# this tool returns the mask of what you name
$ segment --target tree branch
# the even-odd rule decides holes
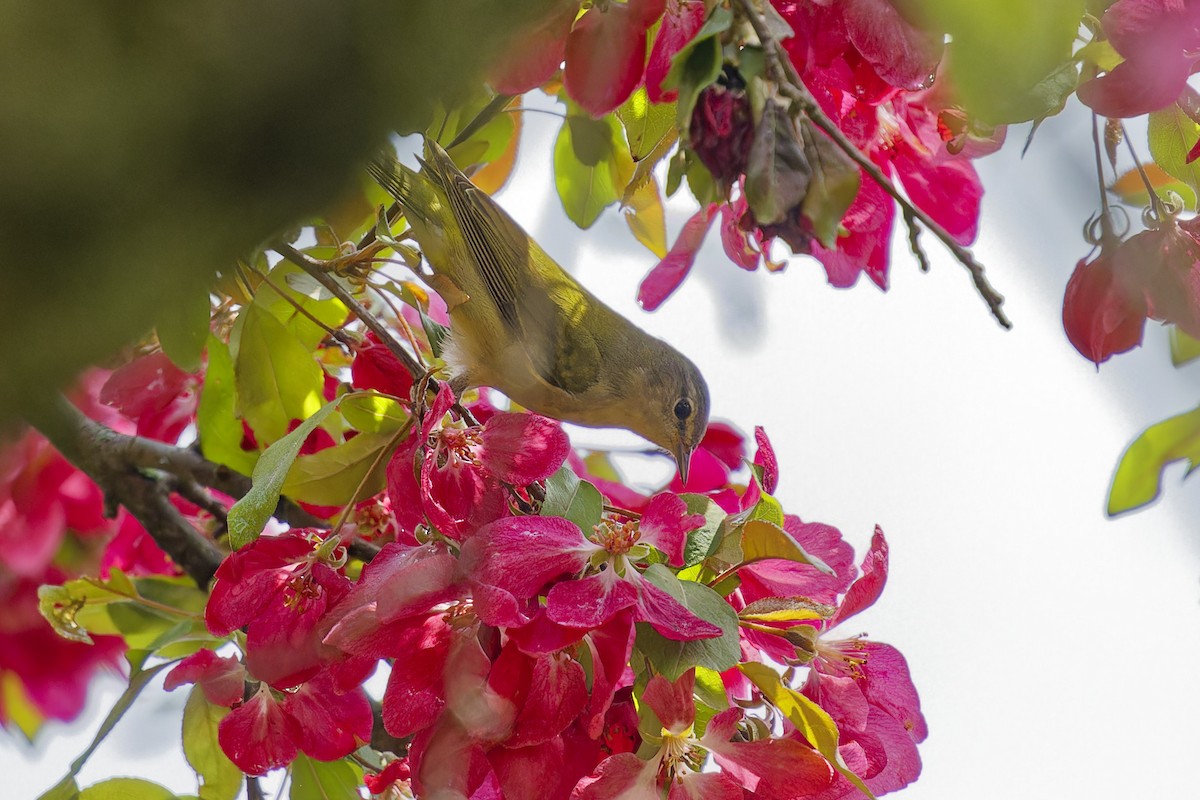
[[[221,550],[197,531],[170,502],[170,491],[158,480],[143,473],[127,454],[140,451],[135,438],[120,434],[88,418],[60,394],[54,401],[26,409],[25,416],[55,447],[69,461],[90,477],[104,492],[109,503],[123,505],[141,524],[168,556],[201,588],[206,588],[223,558]],[[162,464],[178,463],[163,452]]]
[[[794,102],[801,111],[821,130],[879,186],[901,206],[906,224],[911,225],[914,218],[935,235],[953,255],[968,271],[977,290],[998,322],[1006,329],[1011,329],[1012,324],[1001,308],[1003,297],[987,280],[982,265],[977,262],[969,249],[961,245],[941,226],[925,212],[911,203],[873,161],[848,139],[834,121],[825,114],[802,81],[793,64],[772,35],[762,14],[755,6],[754,0],[737,0],[763,47],[767,68],[782,94]],[[910,239],[916,238],[910,231]]]

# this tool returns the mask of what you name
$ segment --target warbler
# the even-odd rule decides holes
[[[690,457],[706,430],[709,413],[709,388],[696,366],[669,344],[648,334],[603,303],[560,267],[487,193],[475,186],[438,144],[427,139],[419,173],[389,155],[379,155],[369,164],[370,173],[398,202],[433,274],[425,279],[447,302],[451,323],[450,345],[443,350],[455,392],[478,386],[494,387],[530,411],[583,426],[626,428],[668,451],[675,459],[681,478],[686,482]]]

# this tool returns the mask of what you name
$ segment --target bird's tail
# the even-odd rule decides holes
[[[367,165],[369,174],[398,202],[410,224],[415,221],[430,223],[430,209],[438,207],[440,189],[425,174],[417,172],[399,162],[391,152],[377,154]]]

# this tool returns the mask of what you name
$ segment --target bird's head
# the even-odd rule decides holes
[[[662,349],[652,357],[652,361],[642,373],[646,382],[642,388],[642,420],[644,429],[636,431],[652,442],[666,449],[675,459],[681,477],[686,483],[691,455],[705,434],[709,418],[709,392],[706,382],[697,367],[687,358],[665,343],[661,343]]]

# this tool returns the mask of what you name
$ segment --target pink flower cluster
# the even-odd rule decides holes
[[[921,30],[908,21],[886,0],[849,0],[833,3],[816,0],[774,0],[773,5],[795,34],[782,43],[806,86],[841,131],[889,177],[899,182],[909,199],[965,246],[976,237],[982,186],[969,159],[993,152],[1003,143],[1004,129],[991,130],[970,120],[952,104],[942,80],[935,80],[943,49],[941,32]],[[689,220],[668,255],[644,278],[638,300],[650,310],[665,300],[685,279],[719,207],[722,244],[730,260],[744,269],[755,269],[762,260],[773,270],[781,267],[765,257],[772,239],[784,240],[795,253],[810,254],[824,265],[830,284],[849,288],[864,274],[883,290],[888,286],[889,247],[895,219],[895,202],[864,172],[856,198],[843,217],[835,247],[826,247],[814,237],[810,222],[798,213],[783,223],[759,226],[749,212],[743,189],[734,192],[732,201],[709,204]],[[746,123],[730,122],[745,117],[748,111],[725,107],[748,101],[720,85],[702,92],[692,126],[720,125],[729,129],[711,143],[703,130],[691,132],[691,145],[720,182],[739,186],[729,175],[746,168]]]
[[[122,508],[113,519],[106,518],[104,494],[86,475],[68,462],[39,432],[28,431],[11,443],[0,445],[0,605],[6,610],[0,616],[0,680],[11,673],[34,709],[44,717],[70,721],[83,709],[89,678],[100,668],[119,669],[124,645],[119,637],[97,636],[92,647],[59,637],[38,612],[37,588],[44,583],[59,583],[82,573],[108,574],[114,567],[132,575],[174,574],[178,571],[137,521]],[[160,441],[175,442],[196,413],[199,377],[181,372],[160,353],[136,359],[111,373],[96,369],[83,374],[71,399],[89,417],[121,433],[137,433]],[[0,725],[7,725],[11,718],[0,697]],[[198,513],[193,506],[184,513]]]
[[[826,709],[843,732],[838,754],[878,793],[915,780],[921,766],[915,748],[926,732],[915,690],[898,651],[858,637],[837,638],[830,629],[877,599],[886,575],[886,545],[878,532],[857,582],[850,549],[835,529],[786,517],[786,536],[812,556],[811,563],[772,557],[735,570],[740,580],[725,598],[695,582],[726,610],[714,615],[664,587],[689,565],[689,538],[708,523],[688,505],[711,498],[730,526],[742,525],[774,487],[778,469],[764,433],[757,432],[756,478],[747,489],[730,483],[745,446],[733,430],[715,425],[699,462],[699,494],[613,492],[636,509],[598,511],[589,525],[541,512],[549,480],[573,454],[559,425],[536,415],[479,409],[482,422],[469,425],[450,414],[451,396],[444,388],[396,451],[386,471],[397,536],[356,572],[340,537],[305,529],[261,538],[229,556],[219,569],[205,616],[211,633],[223,637],[244,630],[242,657],[203,650],[187,658],[168,675],[169,688],[196,681],[211,702],[233,708],[220,724],[218,741],[235,764],[251,775],[289,764],[300,751],[321,761],[340,758],[386,733],[398,758],[367,781],[374,793],[400,781],[416,796],[533,800],[640,796],[768,798],[851,797],[856,791],[793,725],[766,739],[746,740],[754,726],[741,708],[767,709],[761,693],[737,670],[737,661],[767,658],[808,667],[808,677],[799,690]],[[720,669],[719,703],[701,733],[694,693],[696,645],[731,637],[735,656]],[[783,597],[821,609],[804,622],[738,626],[727,621],[757,602]],[[363,684],[382,663],[388,670],[376,720]],[[654,665],[662,648],[681,653],[673,680]]]

